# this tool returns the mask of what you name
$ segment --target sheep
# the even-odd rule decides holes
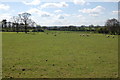
[[[112,37],[113,38],[115,38],[114,34]]]
[[[85,35],[88,37],[91,35],[87,34]]]
[[[82,34],[82,36],[85,36],[85,34]]]
[[[114,38],[116,37],[113,35],[107,35],[106,38],[111,38],[109,37]]]
[[[85,36],[89,37],[91,35],[89,34],[80,34],[80,36]]]
[[[109,38],[111,36],[108,35],[105,37]]]
[[[80,36],[85,36],[85,34],[80,34]]]
[[[79,35],[82,36],[82,34]]]

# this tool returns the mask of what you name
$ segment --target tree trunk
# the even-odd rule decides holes
[[[25,32],[27,35],[27,24],[25,20]]]
[[[19,32],[18,23],[16,23],[16,32],[18,33]]]

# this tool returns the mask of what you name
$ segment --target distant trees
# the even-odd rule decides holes
[[[85,31],[96,32],[106,34],[116,35],[120,35],[120,23],[117,19],[113,18],[114,19],[108,19],[105,24],[105,26],[101,26],[97,25],[98,26],[91,25],[87,26],[83,25],[78,27],[78,26],[71,25],[69,26],[55,27],[49,27],[48,30],[54,30],[67,31]]]
[[[5,19],[4,19],[0,22],[2,29],[2,31],[7,32],[18,32],[16,33],[21,32],[25,32],[26,33],[30,31],[36,32],[41,31],[39,32],[44,32],[44,31],[40,29],[42,28],[37,28],[37,24],[31,19],[30,18],[31,14],[24,12],[26,13],[22,13],[17,16],[13,16],[10,20],[11,21],[6,22],[8,21]]]
[[[13,16],[12,18],[13,26],[13,30],[17,32],[18,34],[19,30],[19,22],[20,20],[18,16]]]
[[[54,26],[50,27],[37,25],[32,19],[30,19],[31,14],[27,13],[23,13],[21,14],[17,15],[19,16],[13,16],[10,23],[10,20],[8,23],[6,19],[4,19],[1,21],[2,25],[2,31],[6,31],[9,32],[7,31],[18,32],[16,33],[20,32],[24,32],[26,33],[30,31],[35,32],[44,32],[46,30],[51,30],[66,31],[85,31],[96,32],[105,34],[120,35],[120,23],[117,19],[113,18],[114,19],[108,19],[105,24],[105,26],[101,26],[97,25],[97,26],[92,25],[86,26],[85,25],[79,26],[69,25],[71,26]]]
[[[77,27],[72,25],[70,25],[69,28],[70,31],[77,31]]]
[[[6,29],[6,25],[7,21],[5,18],[3,21],[2,19],[2,28],[5,27]]]
[[[94,29],[93,30],[94,26],[95,25],[90,24],[92,25],[89,25],[89,31],[93,31]]]
[[[8,20],[4,19],[2,21],[2,28],[6,28],[5,29],[7,28],[7,21]]]
[[[105,24],[105,29],[109,31],[110,34],[120,34],[120,23],[117,19],[113,18],[114,19],[108,19]]]
[[[114,19],[108,19],[105,24],[105,26],[98,29],[98,32],[101,33],[115,35],[120,35],[120,23],[117,19],[113,18]]]
[[[44,32],[44,31],[40,25],[38,25],[36,26],[37,32]]]
[[[31,20],[28,18],[32,15],[28,13],[21,13],[23,14],[19,14],[19,19],[20,17],[21,22],[23,22],[25,26],[24,29],[25,27],[25,33],[29,32],[28,31],[27,29],[29,20]]]

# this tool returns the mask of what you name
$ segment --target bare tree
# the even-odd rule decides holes
[[[34,31],[37,31],[37,27],[36,29],[37,24],[31,19],[28,20],[28,24],[30,28],[30,29],[34,29]]]
[[[20,22],[19,16],[13,16],[11,19],[13,23],[14,28],[13,26],[14,29],[16,26],[16,31],[18,34],[19,30],[19,25],[18,27],[19,23],[19,20]]]
[[[11,28],[11,22],[8,22],[8,27]]]
[[[36,25],[36,23],[31,19],[28,20],[28,25],[32,27],[35,27]]]
[[[20,17],[21,22],[23,22],[25,26],[25,33],[27,33],[27,29],[29,20],[29,18],[31,15],[31,14],[24,12],[26,13],[19,14],[19,19]]]
[[[8,28],[10,32],[11,30],[11,22],[9,20],[8,24]]]

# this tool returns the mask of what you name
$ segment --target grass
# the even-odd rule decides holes
[[[112,78],[116,78],[118,75],[118,36],[115,36],[115,38],[110,37],[108,38],[107,39],[105,35],[101,34],[90,33],[90,37],[84,36],[80,36],[80,34],[87,34],[89,33],[79,32],[67,32],[61,31],[56,32],[56,36],[54,36],[55,32],[53,31],[48,31],[47,34],[42,32],[33,34],[34,33],[27,34],[23,33],[19,33],[19,34],[12,32],[14,33],[2,33],[3,35],[3,39],[2,37],[3,42],[2,46],[3,54],[3,73],[2,77],[5,78],[13,77],[14,78],[105,78],[103,77]]]

